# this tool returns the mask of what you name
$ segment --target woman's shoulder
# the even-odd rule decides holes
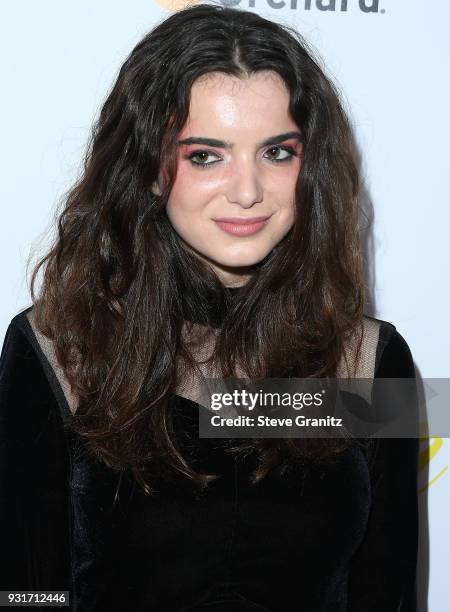
[[[0,358],[0,383],[2,410],[11,414],[13,403],[17,408],[17,414],[21,412],[22,418],[27,416],[23,413],[32,405],[39,406],[39,410],[33,408],[33,415],[41,414],[45,407],[52,412],[57,412],[65,423],[70,415],[65,398],[53,367],[46,355],[32,325],[32,318],[33,306],[29,306],[12,317],[6,331],[3,341]]]
[[[32,370],[33,368],[42,369],[42,360],[39,359],[38,345],[36,337],[31,324],[31,318],[33,310],[33,305],[21,310],[11,318],[4,337],[1,354],[1,365],[0,372],[2,376],[2,384],[7,383],[10,379],[13,372],[17,375],[23,374],[26,369]]]
[[[12,318],[7,328],[3,341],[0,362],[0,372],[2,384],[6,383],[10,373],[10,368],[17,368],[21,364],[25,364],[33,359],[33,349],[29,334],[27,323],[28,320],[26,315],[30,311],[32,307],[28,307],[17,314]]]
[[[411,350],[407,341],[397,328],[393,322],[366,315],[364,315],[364,325],[365,329],[376,329],[375,360],[374,376],[377,378],[405,378],[414,377],[415,373],[414,363]]]

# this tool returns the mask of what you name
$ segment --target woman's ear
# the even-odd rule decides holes
[[[151,190],[154,195],[161,196],[161,192],[162,193],[159,185],[159,181],[157,180],[156,180],[152,183],[151,187]]]

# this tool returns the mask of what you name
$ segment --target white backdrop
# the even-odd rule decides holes
[[[242,0],[237,6],[286,24],[294,24],[321,54],[328,71],[342,91],[354,124],[362,158],[365,182],[365,199],[375,210],[369,250],[372,300],[366,311],[393,323],[409,343],[420,377],[450,377],[450,365],[448,360],[450,296],[448,280],[450,215],[448,191],[450,130],[448,118],[449,98],[450,4],[445,0],[288,0]],[[2,7],[1,44],[2,73],[1,120],[2,147],[1,214],[1,248],[2,298],[0,306],[0,330],[2,338],[11,317],[30,303],[25,280],[25,265],[31,248],[38,245],[43,231],[49,229],[57,200],[76,177],[90,126],[123,60],[141,36],[178,6],[159,0],[58,2],[43,0],[36,2],[9,2]],[[422,582],[427,575],[427,501],[428,497],[430,564],[428,608],[431,612],[450,611],[449,556],[450,440],[434,438],[423,442],[423,468],[420,473],[422,535],[420,573]],[[426,593],[421,587],[421,612],[426,612]],[[428,445],[433,450],[431,462],[426,461]]]

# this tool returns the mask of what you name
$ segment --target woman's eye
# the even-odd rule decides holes
[[[214,161],[208,161],[208,158],[213,157],[218,157],[214,154],[206,151],[197,151],[188,156],[188,158],[194,165],[202,167],[210,166],[220,160],[218,158]]]
[[[282,162],[290,160],[296,154],[294,150],[290,147],[286,146],[273,146],[265,153],[269,153],[269,160],[276,162]]]
[[[220,158],[214,153],[207,151],[196,151],[187,156],[187,159],[194,165],[201,168],[209,167],[220,161]],[[277,163],[280,162],[289,162],[293,156],[297,155],[294,149],[288,146],[277,145],[269,148],[266,152],[265,157],[268,153],[268,158],[272,161]]]

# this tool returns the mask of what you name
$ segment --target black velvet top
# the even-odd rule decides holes
[[[121,478],[117,496],[118,474],[76,451],[77,443],[70,431],[70,412],[56,377],[43,356],[25,316],[28,309],[12,318],[3,345],[0,367],[0,590],[70,590],[70,609],[79,611],[226,612],[415,612],[415,583],[418,537],[418,498],[417,493],[418,439],[379,439],[370,453],[361,446],[350,446],[332,464],[306,465],[283,476],[270,475],[253,487],[247,482],[255,463],[224,453],[221,439],[197,438],[197,466],[222,475],[202,495],[173,484],[163,485],[156,497],[146,496],[129,478]],[[415,377],[413,362],[408,345],[392,324],[382,321],[377,351],[375,377]],[[179,428],[196,428],[196,402],[174,395],[174,410]]]

